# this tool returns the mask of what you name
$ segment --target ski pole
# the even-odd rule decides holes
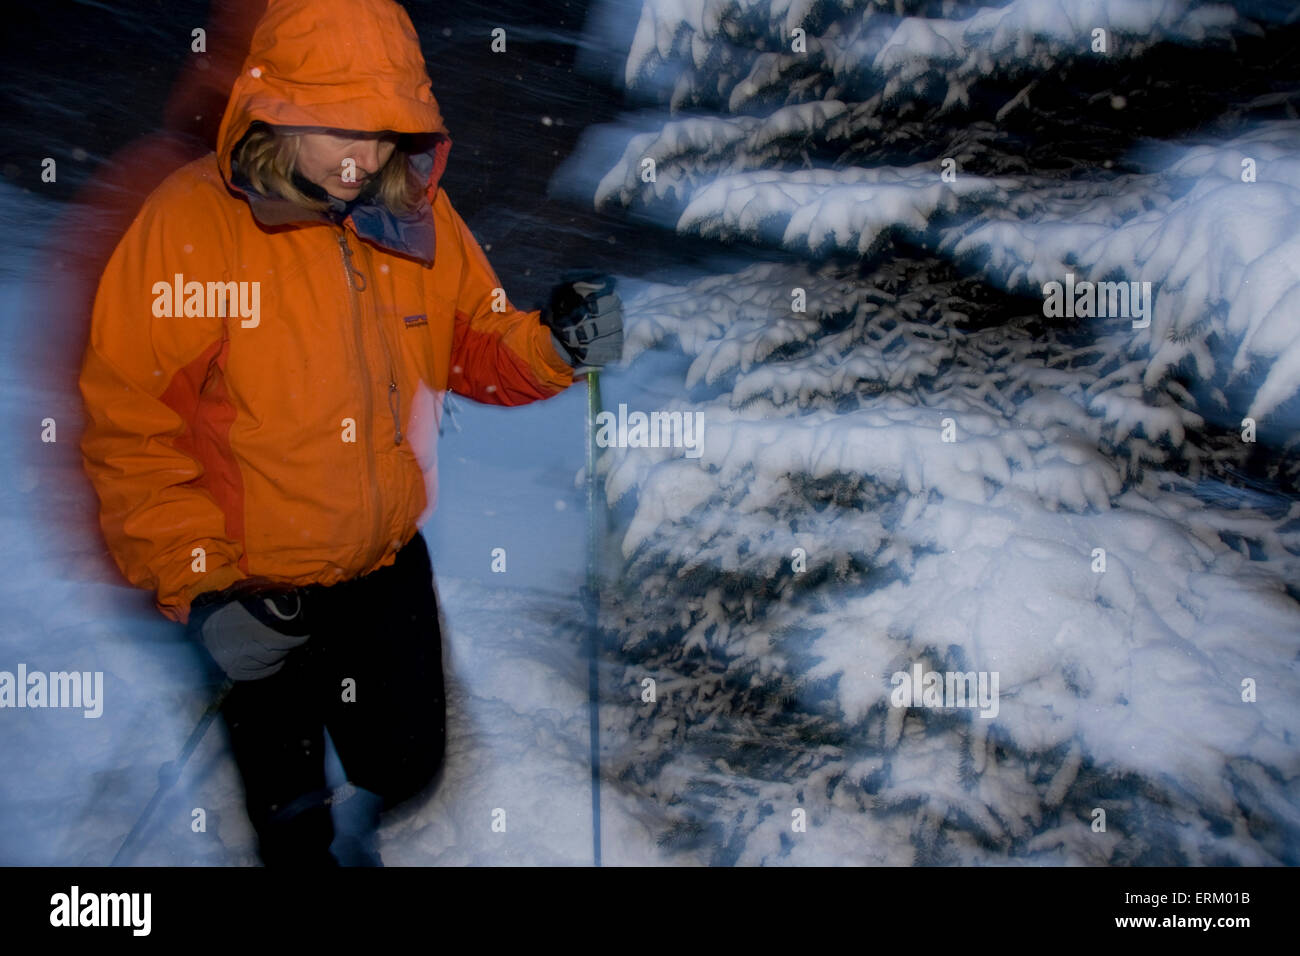
[[[588,561],[587,570],[589,640],[589,726],[591,753],[591,792],[593,823],[593,856],[595,867],[601,867],[599,723],[598,629],[599,601],[597,550],[600,538],[597,526],[597,511],[599,504],[596,475],[596,425],[601,406],[598,370],[593,369],[587,372],[587,443],[586,452],[588,531],[587,538]]]
[[[220,709],[233,686],[233,681],[226,679],[200,718],[177,759],[165,762],[158,768],[159,786],[112,860],[110,866],[123,865],[131,855],[127,851],[142,833],[151,815],[166,793],[178,780],[188,760],[201,741],[212,721]]]

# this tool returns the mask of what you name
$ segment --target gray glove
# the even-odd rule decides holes
[[[280,670],[289,651],[309,640],[301,592],[291,590],[257,594],[234,599],[224,592],[201,595],[193,607],[189,624],[191,635],[198,638],[224,672],[235,681],[256,680],[271,676]]]
[[[554,288],[548,305],[542,309],[541,322],[549,327],[558,352],[568,358],[574,369],[586,366],[597,367],[619,361],[622,355],[623,337],[622,303],[614,289],[614,277],[596,273],[578,271],[565,273],[563,282]]]

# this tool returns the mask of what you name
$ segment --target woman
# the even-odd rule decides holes
[[[150,195],[113,254],[100,281],[80,384],[89,415],[81,451],[99,497],[101,525],[118,566],[133,584],[153,590],[161,613],[184,624],[234,683],[222,709],[264,863],[376,863],[372,840],[379,813],[423,791],[440,767],[445,732],[441,648],[431,568],[419,527],[431,504],[422,467],[431,449],[419,447],[445,388],[482,402],[512,406],[546,398],[570,386],[577,370],[617,360],[622,345],[621,308],[610,282],[596,278],[559,285],[540,314],[511,307],[481,249],[439,185],[450,147],[410,19],[392,0],[271,0],[222,119],[217,151],[176,171]],[[350,840],[335,840],[323,767],[326,728],[357,795],[348,802],[360,819]]]

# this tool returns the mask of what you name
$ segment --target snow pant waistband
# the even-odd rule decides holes
[[[300,589],[303,597],[304,609],[312,626],[326,626],[338,618],[355,615],[356,608],[370,602],[401,601],[403,597],[421,593],[432,586],[432,569],[426,542],[418,530],[410,541],[398,551],[393,564],[378,569],[368,574],[331,585],[309,585]]]

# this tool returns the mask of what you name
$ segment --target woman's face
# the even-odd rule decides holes
[[[297,171],[310,181],[324,189],[332,196],[346,201],[356,197],[369,179],[378,173],[387,162],[396,146],[398,134],[393,132],[364,132],[341,130],[301,132],[296,163]]]

